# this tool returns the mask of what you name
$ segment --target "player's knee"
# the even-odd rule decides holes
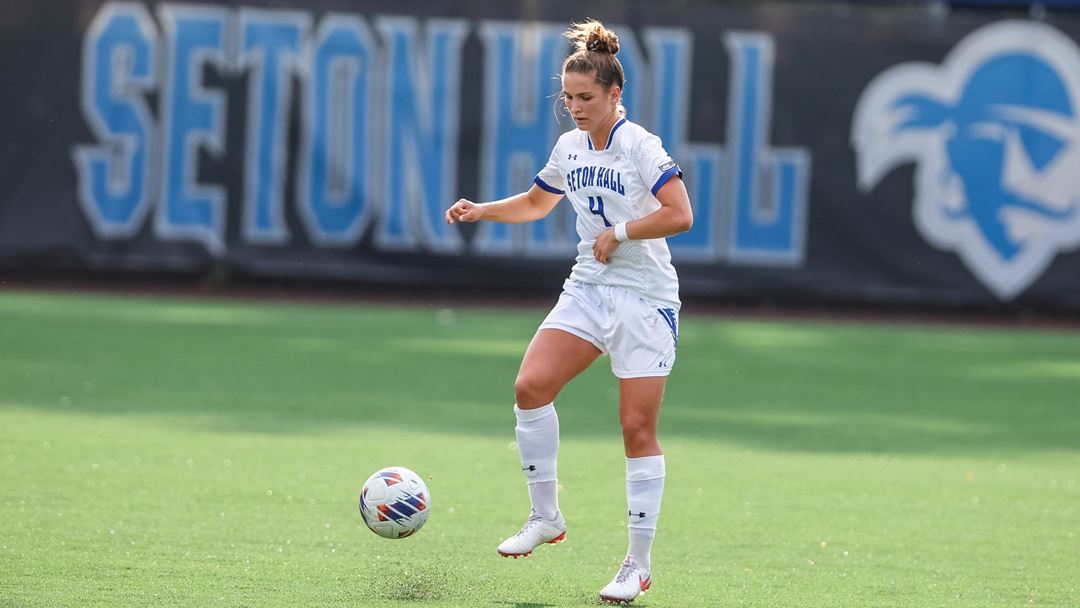
[[[522,409],[529,409],[545,405],[553,400],[554,396],[548,384],[538,377],[531,374],[519,374],[515,381],[515,396],[518,407]]]
[[[651,443],[655,441],[656,437],[656,421],[648,416],[633,414],[624,414],[621,418],[621,423],[624,441],[628,445],[638,445]]]

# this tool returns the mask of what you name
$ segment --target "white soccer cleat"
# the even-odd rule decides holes
[[[614,579],[600,591],[599,597],[602,601],[611,603],[628,604],[640,595],[646,592],[651,587],[651,573],[640,568],[634,560],[628,556],[623,562]]]
[[[503,541],[498,547],[498,553],[504,557],[528,557],[535,548],[545,543],[550,544],[555,544],[564,540],[566,535],[566,523],[560,511],[554,520],[546,520],[536,514],[532,513],[519,532],[515,535]]]

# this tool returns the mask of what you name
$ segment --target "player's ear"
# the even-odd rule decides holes
[[[621,97],[621,88],[617,85],[612,85],[610,92],[612,101],[617,105]]]

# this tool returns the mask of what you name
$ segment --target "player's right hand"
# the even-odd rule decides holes
[[[445,218],[448,224],[452,224],[456,221],[463,222],[475,222],[481,219],[484,213],[484,207],[471,201],[464,199],[460,199],[448,208],[445,214]]]

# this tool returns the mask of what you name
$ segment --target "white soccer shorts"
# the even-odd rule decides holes
[[[560,329],[588,341],[610,357],[612,373],[619,378],[666,376],[670,373],[675,361],[678,338],[678,310],[650,302],[632,290],[616,286],[583,283],[567,279],[557,303],[542,323],[540,329]]]

